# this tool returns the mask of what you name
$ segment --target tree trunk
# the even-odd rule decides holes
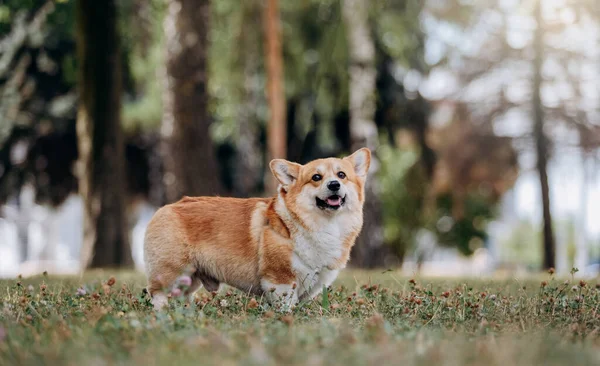
[[[378,132],[374,121],[375,111],[375,83],[376,79],[375,56],[375,49],[368,23],[368,0],[344,0],[342,9],[345,22],[350,59],[349,73],[350,77],[349,89],[350,129],[353,150],[367,146],[373,153],[366,189],[364,212],[364,223],[362,231],[352,252],[352,264],[361,267],[375,267],[384,265],[386,251],[383,240],[383,220],[382,205],[378,193],[378,181],[376,175],[379,164],[375,153],[378,143]]]
[[[79,153],[79,189],[84,202],[84,233],[82,251],[83,266],[100,267],[123,267],[132,265],[132,257],[127,232],[125,194],[124,143],[120,122],[121,92],[121,83],[119,41],[117,31],[117,12],[114,0],[97,1],[78,0],[76,5],[78,70],[80,103],[77,119],[77,126]]]
[[[261,38],[260,33],[252,32],[253,27],[260,25],[260,18],[262,9],[261,5],[253,1],[243,4],[244,8],[243,23],[246,27],[240,36],[241,44],[238,53],[242,63],[243,73],[243,86],[241,90],[241,106],[239,113],[238,131],[236,142],[236,153],[235,174],[233,182],[234,194],[238,197],[247,197],[256,193],[259,188],[263,173],[263,156],[259,140],[259,128],[256,107],[259,103],[261,90],[255,89],[255,83],[256,76],[259,72],[261,60],[260,45]]]
[[[32,188],[28,186],[23,186],[16,196],[16,204],[17,208],[16,212],[17,216],[16,218],[17,234],[18,239],[21,246],[20,251],[21,256],[20,261],[25,263],[29,258],[29,226],[32,221],[32,213],[35,202],[35,193]]]
[[[553,231],[547,168],[549,153],[549,140],[544,131],[544,110],[541,99],[542,75],[542,70],[544,50],[544,25],[541,7],[541,0],[537,0],[535,14],[537,25],[534,38],[534,51],[535,53],[533,65],[534,76],[533,81],[533,105],[534,135],[536,143],[537,161],[537,169],[539,174],[543,212],[543,267],[547,269],[555,266],[555,240]]]
[[[207,66],[208,48],[208,37],[210,14],[210,0],[169,0],[167,12],[164,24],[166,57],[163,100],[163,118],[161,132],[163,140],[164,179],[167,201],[172,202],[178,200],[184,195],[194,196],[205,195],[213,195],[221,193],[221,187],[214,149],[210,135],[210,118],[208,108],[208,70]]]
[[[284,89],[283,60],[281,42],[282,37],[281,34],[278,0],[267,0],[265,5],[263,18],[264,26],[265,48],[267,83],[267,97],[270,113],[267,130],[267,161],[276,158],[286,158],[286,103]],[[277,184],[269,169],[267,163],[265,182],[266,192],[270,194],[276,191]]]
[[[579,213],[576,225],[576,246],[575,267],[579,269],[586,276],[585,269],[588,266],[589,258],[587,218],[587,212],[589,196],[589,184],[592,180],[594,173],[594,167],[590,165],[592,161],[588,151],[582,150],[581,156],[582,162],[582,176],[580,205],[579,209]]]

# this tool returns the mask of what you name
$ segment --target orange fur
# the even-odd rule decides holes
[[[335,271],[346,266],[351,249],[362,226],[362,212],[366,174],[370,161],[370,151],[363,149],[343,160],[333,158],[316,160],[303,166],[282,160],[274,160],[270,166],[282,185],[276,197],[243,199],[216,197],[186,197],[157,211],[147,228],[144,247],[149,292],[153,296],[172,285],[178,276],[190,268],[193,282],[189,294],[203,285],[209,290],[216,290],[220,283],[226,283],[242,290],[259,294],[264,293],[272,286],[282,288],[278,293],[287,294],[287,289],[296,289],[300,274],[318,276],[321,268]],[[344,200],[339,208],[317,207],[317,199],[331,197],[326,184],[332,180],[338,180],[343,188],[338,192],[345,192]],[[322,181],[313,180],[314,174],[320,174]],[[305,296],[313,296],[314,291],[305,291]],[[341,179],[340,172],[346,173]]]

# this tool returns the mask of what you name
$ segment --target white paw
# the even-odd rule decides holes
[[[168,298],[165,293],[160,292],[156,292],[153,296],[151,301],[156,311],[162,310],[164,307],[168,305]]]

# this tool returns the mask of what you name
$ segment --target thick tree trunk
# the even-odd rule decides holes
[[[167,201],[172,202],[180,199],[184,195],[195,196],[219,194],[221,189],[215,154],[209,130],[210,122],[208,107],[208,70],[207,66],[208,48],[208,37],[210,14],[210,0],[169,0],[164,26],[166,46],[166,62],[163,99],[163,117],[161,133],[163,138],[163,159],[165,172],[164,179]]]
[[[263,18],[264,26],[265,49],[267,80],[267,96],[270,112],[267,130],[267,155],[268,161],[275,158],[286,158],[286,144],[287,140],[286,131],[286,103],[284,89],[283,60],[281,42],[282,37],[281,33],[278,0],[267,0],[265,5]],[[277,184],[269,169],[267,164],[265,183],[266,192],[270,194],[275,192]]]
[[[543,62],[544,48],[544,39],[543,20],[541,6],[541,0],[536,1],[536,14],[537,28],[535,32],[534,45],[534,50],[535,54],[533,66],[534,75],[533,84],[533,103],[534,135],[536,143],[537,161],[537,169],[539,174],[543,212],[543,267],[547,269],[555,266],[555,240],[553,231],[548,178],[547,168],[549,153],[549,140],[544,131],[544,110],[541,99],[542,76],[541,72]]]
[[[375,153],[378,143],[378,132],[374,121],[375,111],[375,85],[376,79],[375,56],[375,49],[368,23],[368,0],[344,0],[342,9],[345,22],[350,59],[350,81],[349,86],[350,132],[353,150],[363,147],[369,147],[373,153],[370,172],[367,182],[364,212],[364,225],[355,247],[352,252],[352,264],[361,267],[375,267],[384,265],[385,254],[388,252],[384,246],[383,235],[382,204],[378,194],[378,182],[376,175],[379,164]]]
[[[119,41],[117,31],[117,15],[115,2],[111,0],[100,1],[78,0],[76,6],[77,28],[77,52],[79,64],[79,86],[80,104],[77,120],[77,126],[79,153],[79,189],[84,202],[84,232],[82,252],[82,259],[84,266],[99,267],[131,266],[132,258],[127,231],[125,193],[124,142],[120,122],[121,93]]]

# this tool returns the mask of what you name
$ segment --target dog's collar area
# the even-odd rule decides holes
[[[318,197],[316,197],[316,203],[317,207],[323,210],[327,209],[336,210],[337,210],[342,207],[345,203],[346,196],[342,197],[338,195],[332,195],[323,200]]]

